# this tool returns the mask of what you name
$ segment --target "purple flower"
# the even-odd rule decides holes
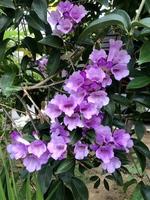
[[[94,115],[97,115],[98,113],[98,112],[97,108],[95,104],[84,101],[83,101],[80,106],[80,112],[83,114],[84,118],[89,119]]]
[[[47,19],[48,22],[52,28],[53,29],[55,29],[55,27],[59,22],[60,18],[61,20],[61,15],[59,11],[57,10],[55,11],[53,11],[49,13],[48,12]]]
[[[76,143],[75,146],[74,150],[75,158],[79,160],[81,160],[85,158],[88,154],[89,153],[88,146],[87,144],[80,143],[82,142],[80,141]]]
[[[23,160],[23,164],[30,173],[35,171],[39,171],[41,168],[41,166],[40,159],[33,155],[29,155]]]
[[[110,86],[112,84],[112,80],[108,74],[107,73],[104,79],[103,78],[102,87],[105,88],[106,86]]]
[[[58,32],[59,31],[65,34],[69,33],[72,29],[73,25],[71,21],[68,19],[62,19],[58,22],[60,23],[57,25]]]
[[[120,149],[128,151],[128,148],[131,148],[133,145],[133,141],[132,141],[130,136],[128,132],[127,134],[124,129],[117,129],[119,130],[115,130],[113,134],[114,142],[115,145],[117,149]]]
[[[48,161],[50,157],[50,154],[48,150],[42,154],[39,159],[41,165],[44,164],[46,164]]]
[[[57,8],[58,8],[59,11],[63,14],[67,12],[71,12],[70,11],[73,6],[74,5],[70,2],[68,1],[64,1],[66,2],[61,2],[59,3]]]
[[[32,142],[28,147],[28,151],[29,153],[34,155],[39,158],[40,158],[42,154],[46,152],[47,149],[46,146],[43,141],[39,140],[36,140]]]
[[[117,157],[113,157],[108,163],[102,163],[101,165],[103,169],[108,171],[108,173],[114,173],[117,168],[118,170],[121,166],[121,162]]]
[[[79,88],[77,92],[72,92],[71,96],[73,96],[77,104],[80,105],[81,103],[84,99],[87,94],[87,91],[85,89],[81,88]]]
[[[77,71],[73,73],[66,82],[65,86],[64,87],[65,90],[69,92],[72,91],[78,92],[76,91],[82,86],[84,82],[84,78],[83,77],[80,73],[80,71]]]
[[[14,144],[9,144],[7,147],[7,151],[10,155],[11,159],[16,159],[17,160],[23,158],[25,158],[28,152],[27,150],[27,146],[21,143],[18,143]]]
[[[97,108],[102,108],[102,107],[107,105],[109,102],[109,98],[107,97],[107,93],[105,91],[101,90],[100,91],[92,92],[88,98],[88,102],[90,102],[95,104],[99,107]]]
[[[113,66],[111,70],[111,71],[114,76],[116,80],[120,80],[125,77],[129,75],[129,71],[126,65],[127,64],[117,64]]]
[[[11,139],[13,143],[21,143],[25,145],[29,145],[30,143],[26,140],[22,138],[19,132],[15,131],[14,130],[11,134]]]
[[[117,56],[118,52],[119,54],[120,48],[121,48],[123,44],[121,40],[116,40],[110,39],[110,43],[109,41],[110,45],[109,52],[108,56],[107,61],[114,61],[112,60],[116,57],[114,56]]]
[[[67,115],[70,117],[74,112],[74,108],[75,109],[77,105],[77,101],[76,103],[75,100],[72,96],[68,97],[64,95],[63,101],[61,102],[59,106],[60,110],[61,110]]]
[[[106,51],[102,49],[100,50],[94,49],[90,55],[89,58],[93,63],[98,65],[100,60],[101,60],[101,58],[105,59],[107,56],[106,52],[104,52]]]
[[[73,7],[70,12],[70,15],[73,20],[77,23],[79,23],[82,19],[83,18],[86,16],[87,12],[83,6],[82,5],[78,6],[77,5],[73,6]]]
[[[63,137],[61,136],[53,136],[51,140],[48,144],[47,147],[50,153],[52,158],[56,160],[60,159],[64,154],[67,150],[67,145]]]
[[[85,119],[83,120],[84,126],[85,127],[90,129],[91,128],[95,129],[95,130],[99,129],[102,119],[101,116],[97,115],[99,116],[93,115],[91,119]]]
[[[91,81],[95,81],[96,82],[101,83],[105,77],[105,75],[104,71],[100,68],[93,66],[94,67],[90,67],[90,68],[86,70],[86,74],[87,78],[91,80]]]
[[[77,127],[83,127],[83,124],[81,120],[79,115],[76,113],[74,114],[70,117],[66,116],[64,118],[64,123],[68,128],[70,131],[71,131]]]
[[[96,151],[96,157],[100,159],[105,163],[109,163],[110,161],[114,156],[114,152],[112,146],[108,145],[103,146],[99,147]]]
[[[44,111],[45,114],[50,117],[52,121],[55,121],[55,117],[56,118],[60,116],[62,112],[57,105],[53,104],[49,102],[47,106]]]
[[[96,143],[100,145],[107,144],[111,142],[113,142],[112,132],[111,131],[110,127],[101,125],[96,129]]]

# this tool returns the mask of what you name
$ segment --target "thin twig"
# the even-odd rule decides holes
[[[22,111],[7,105],[0,103],[0,106],[13,110],[14,108],[14,110],[23,114],[26,114],[26,112]]]
[[[136,15],[135,20],[136,21],[138,21],[140,15],[144,6],[146,0],[142,0]]]

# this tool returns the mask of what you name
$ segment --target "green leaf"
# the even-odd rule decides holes
[[[63,47],[63,42],[59,37],[55,36],[48,36],[39,41],[39,43],[49,46],[60,49]]]
[[[143,137],[146,130],[145,131],[145,127],[142,121],[136,121],[135,124],[135,132],[137,136],[137,137],[140,141]]]
[[[150,200],[150,186],[148,185],[146,185],[142,184],[141,187],[141,192],[144,199],[145,200]]]
[[[141,77],[137,77],[130,81],[127,87],[127,89],[135,89],[142,88],[150,84],[150,77],[148,76],[139,76]]]
[[[103,182],[105,189],[109,191],[109,185],[107,180],[105,179],[104,178]]]
[[[28,200],[32,200],[31,190],[30,185],[30,175],[29,173],[27,178],[26,185],[26,199]]]
[[[100,182],[101,182],[100,178],[94,183],[94,187],[95,189],[99,187],[100,186]]]
[[[131,200],[143,200],[141,192],[141,191],[140,187],[141,189],[140,182],[135,188],[133,193],[130,199]]]
[[[0,181],[0,199],[2,200],[6,200],[5,194],[2,183],[1,178]]]
[[[142,142],[138,140],[134,139],[133,142],[134,140],[134,149],[135,149],[146,157],[150,159],[150,152],[148,147]]]
[[[146,8],[149,14],[150,14],[150,0],[146,0],[145,5]]]
[[[117,170],[113,173],[114,179],[118,185],[123,186],[123,179],[121,173]]]
[[[141,27],[150,28],[150,17],[146,17],[148,18],[144,18],[138,21],[133,21],[132,23],[132,27],[139,26],[137,27]]]
[[[2,32],[7,28],[8,28],[12,21],[12,18],[10,18],[7,16],[3,14],[4,15],[0,15],[0,34]]]
[[[12,0],[0,0],[0,7],[3,7],[15,9],[15,8],[14,4]]]
[[[145,155],[141,154],[138,150],[134,149],[134,150],[136,154],[141,168],[141,169],[143,173],[146,167],[146,159]]]
[[[116,95],[112,95],[111,98],[112,99],[118,103],[124,105],[129,106],[127,105],[131,104],[131,102],[127,97],[115,94]]]
[[[55,172],[55,174],[57,174],[64,173],[69,171],[74,167],[75,163],[73,159],[65,159],[67,160],[63,160],[57,168]]]
[[[52,166],[51,168],[50,164],[48,164],[42,168],[38,173],[38,179],[41,190],[44,195],[48,189],[50,185],[53,171],[52,170]]]
[[[2,41],[0,41],[0,50],[1,48],[0,55],[0,61],[2,61],[4,59],[7,45],[10,40],[8,37],[7,39],[6,39]]]
[[[33,0],[32,7],[32,8],[39,17],[43,22],[47,22],[47,1],[45,0]]]
[[[28,25],[35,29],[39,31],[44,31],[45,29],[44,23],[42,22],[36,14],[35,12],[30,12],[30,15],[26,16],[26,20],[28,23]]]
[[[137,102],[149,108],[150,108],[150,95],[142,94],[138,94],[133,97],[133,101]]]
[[[54,200],[55,199],[56,200],[56,197],[57,195],[64,200],[62,197],[63,197],[63,193],[60,193],[60,191],[62,187],[63,186],[61,181],[57,180],[56,180],[52,182],[50,189],[48,192],[48,198],[47,196],[46,200]]]
[[[71,187],[74,199],[77,200],[88,200],[89,196],[87,187],[86,187],[85,183],[76,177],[73,177],[71,181]]]
[[[97,176],[91,176],[90,179],[91,181],[95,181],[100,178]]]
[[[103,29],[105,29],[111,26],[112,25],[117,25],[121,28],[127,32],[127,31],[129,27],[128,28],[128,23],[125,17],[124,18],[124,13],[122,16],[121,13],[120,15],[121,11],[119,11],[119,14],[115,14],[112,13],[93,21],[80,35],[78,41],[78,43],[81,43],[86,40],[89,35],[95,32],[96,34],[97,30],[99,34],[105,30]]]
[[[146,41],[142,46],[140,50],[140,54],[139,58],[138,63],[141,64],[145,63],[150,62],[150,55],[149,51],[150,41]]]
[[[127,192],[128,187],[129,187],[134,184],[137,183],[137,180],[133,178],[133,179],[130,180],[124,183],[123,188],[124,192]]]
[[[58,50],[53,49],[55,50],[51,51],[50,55],[49,56],[47,67],[47,69],[48,75],[52,75],[59,69],[60,59],[60,51]]]

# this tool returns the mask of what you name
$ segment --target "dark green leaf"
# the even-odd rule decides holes
[[[150,186],[148,185],[146,185],[142,184],[141,187],[141,192],[144,199],[145,200],[150,200]]]
[[[9,16],[4,15],[0,15],[0,33],[6,29],[7,28],[8,28],[12,21],[12,18],[7,17]]]
[[[143,200],[141,192],[141,184],[139,183],[135,188],[133,193],[132,194],[131,198],[129,199],[132,200]]]
[[[60,49],[63,47],[63,42],[59,37],[55,36],[48,36],[39,41],[39,43],[49,46]]]
[[[90,179],[91,181],[95,181],[100,178],[97,176],[91,176]]]
[[[112,25],[117,25],[126,31],[128,30],[128,21],[127,23],[125,16],[124,18],[124,14],[122,15],[120,15],[120,13],[118,14],[109,14],[94,21],[90,24],[89,25],[81,34],[79,37],[78,42],[80,43],[81,41],[81,43],[86,40],[89,35],[95,32],[95,34],[98,30],[98,33],[103,32],[106,28],[111,26]]]
[[[133,179],[130,180],[124,183],[123,188],[124,192],[127,192],[128,187],[129,187],[134,184],[137,183],[137,180],[133,178]]]
[[[55,172],[55,174],[57,174],[64,173],[69,171],[74,167],[75,163],[76,162],[72,159],[68,159],[61,161],[61,162],[57,168]]]
[[[105,179],[104,178],[103,182],[105,189],[109,191],[109,184],[107,180]]]
[[[134,149],[135,149],[146,157],[149,158],[150,158],[150,152],[148,147],[142,142],[138,140],[134,139],[133,142],[134,140]]]
[[[150,77],[148,76],[140,76],[142,77],[137,77],[130,81],[127,87],[127,89],[136,89],[144,87],[150,84]]]
[[[45,0],[33,0],[32,7],[32,8],[39,17],[43,22],[47,22],[47,1]]]
[[[142,94],[138,94],[133,97],[133,101],[137,102],[149,108],[150,108],[150,95]]]
[[[59,68],[60,60],[60,51],[54,49],[53,52],[52,50],[49,56],[47,67],[47,71],[49,75],[53,75]]]
[[[144,18],[138,21],[134,21],[132,24],[133,27],[137,26],[142,27],[150,28],[150,17],[146,17],[148,18]]]
[[[61,181],[57,180],[53,181],[48,192],[48,196],[47,196],[46,200],[55,200],[53,199],[57,200],[56,196],[59,196],[59,200],[62,200],[60,199],[64,200],[63,197],[63,193],[62,192],[60,193],[61,188],[62,190],[63,185]]]
[[[15,9],[15,8],[14,4],[12,0],[0,0],[0,7],[3,7]]]
[[[95,189],[99,187],[100,185],[100,180],[101,182],[100,178],[94,183],[94,187]]]
[[[44,23],[42,22],[36,14],[35,12],[30,12],[30,15],[26,16],[26,19],[28,23],[28,25],[35,29],[39,31],[44,31],[45,29]]]
[[[145,127],[142,121],[136,121],[135,124],[135,132],[139,140],[141,140],[143,138],[145,131]]]
[[[88,190],[84,182],[79,179],[75,177],[73,177],[71,183],[71,187],[73,195],[75,200],[88,200],[89,195],[88,194]]]
[[[118,185],[123,186],[123,179],[121,174],[119,170],[117,170],[113,173],[114,179]]]
[[[140,54],[139,58],[138,63],[141,64],[145,63],[150,62],[150,56],[149,51],[150,41],[146,41],[142,46],[140,50]],[[149,21],[150,23],[150,18]]]
[[[48,164],[42,168],[38,173],[38,179],[41,190],[44,195],[45,193],[49,187],[51,182],[52,172],[53,174],[52,170],[52,166],[51,168],[50,164]]]
[[[143,154],[138,151],[139,150],[134,149],[136,154],[142,170],[143,173],[146,167],[146,158]]]
[[[131,104],[130,100],[124,96],[118,95],[116,94],[111,96],[112,99],[120,104],[128,106],[130,104]]]

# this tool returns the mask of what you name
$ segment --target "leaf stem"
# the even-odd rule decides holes
[[[142,0],[136,15],[135,20],[136,21],[138,21],[139,17],[144,6],[146,0]]]

